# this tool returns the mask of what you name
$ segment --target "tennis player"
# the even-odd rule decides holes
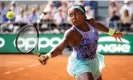
[[[98,30],[106,33],[112,36],[116,39],[118,39],[117,38],[121,40],[120,37],[124,35],[122,33],[118,33],[113,30],[108,28],[101,24],[96,22],[94,19],[86,19],[85,11],[84,7],[83,7],[79,5],[76,5],[72,7],[68,10],[68,15],[73,25],[72,27],[65,32],[64,37],[62,41],[58,46],[54,48],[48,53],[44,55],[40,56],[39,60],[42,64],[46,64],[46,63],[50,58],[55,57],[61,54],[63,50],[67,45],[71,45],[73,47],[73,51],[69,58],[68,57],[68,62],[67,71],[70,75],[74,76],[76,80],[102,80],[101,73],[100,75],[101,70],[104,66],[104,57],[96,52],[97,51],[98,39]]]

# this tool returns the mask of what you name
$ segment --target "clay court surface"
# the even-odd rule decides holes
[[[32,55],[10,55],[12,54],[5,55],[1,54],[3,55],[0,55],[0,80],[74,80],[74,78],[68,75],[68,73],[66,71],[67,62],[68,56],[59,56],[48,61],[47,65],[42,65],[38,62],[37,57],[38,56]],[[122,56],[118,55],[105,55],[105,65],[106,65],[102,72],[102,74],[103,80],[133,80],[133,56],[126,55]]]

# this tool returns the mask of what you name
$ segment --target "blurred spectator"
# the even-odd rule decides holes
[[[54,16],[55,24],[56,22],[57,27],[61,27],[65,28],[65,24],[67,21],[67,15],[62,11],[61,7],[59,7],[57,12]]]
[[[112,13],[113,15],[115,11],[115,15],[119,16],[117,15],[119,15],[119,11],[120,9],[118,5],[115,1],[111,1],[109,5],[108,12],[110,17],[112,17]]]
[[[129,15],[129,11],[127,10],[125,10],[123,16],[122,14],[121,19],[124,24],[128,23],[131,24],[131,15]]]
[[[56,7],[54,7],[53,3],[49,3],[49,5],[47,5],[47,8],[46,10],[46,7],[44,11],[45,13],[45,14],[43,18],[43,20],[47,23],[45,23],[47,26],[47,28],[52,29],[52,30],[56,28],[56,24],[54,22],[54,16],[57,11],[55,10],[57,10]],[[48,8],[50,8],[50,10],[48,12],[47,10]],[[49,6],[51,5],[51,8],[49,7],[48,7]],[[53,7],[53,12],[52,10]]]
[[[0,24],[3,23],[3,17],[0,11]]]
[[[27,23],[27,17],[24,12],[25,12],[23,8],[20,9],[20,14],[16,15],[16,17],[15,22],[26,23]]]
[[[95,18],[94,13],[94,11],[91,6],[86,6],[85,9],[86,9],[86,13],[87,19],[94,18]]]
[[[74,1],[68,0],[67,4],[69,9],[71,7],[74,5]]]
[[[54,6],[57,8],[59,8],[61,5],[61,1],[60,1],[54,0],[56,1],[53,1]]]
[[[118,27],[118,25],[120,22],[120,17],[115,13],[117,12],[113,11],[110,16],[109,19],[109,27],[114,28],[116,31]]]
[[[7,12],[7,8],[5,6],[4,2],[1,2],[0,5],[0,11],[2,16],[5,16]]]
[[[129,0],[125,0],[124,3],[125,4],[121,7],[120,12],[120,14],[123,15],[125,10],[128,10],[130,16],[132,16],[133,14],[133,6]]]
[[[87,1],[83,4],[86,6],[91,6],[94,11],[94,17],[97,18],[97,13],[98,15],[97,11],[98,13],[98,2],[94,0],[85,0]]]
[[[35,8],[32,8],[32,12],[30,14],[28,18],[28,23],[34,23],[38,20],[36,19],[39,19],[39,16],[36,12]]]
[[[48,21],[53,21],[53,18],[50,12],[46,12],[48,13],[45,13],[43,20]]]
[[[85,6],[85,1],[81,0],[75,0],[75,4]]]
[[[4,22],[5,17],[6,19],[7,7],[6,9],[5,4],[6,3],[2,2],[1,1],[0,6],[1,17],[1,21]]]
[[[91,1],[92,0],[86,0],[85,2],[85,6],[90,6],[91,4],[90,5]]]
[[[53,14],[54,16],[57,11],[57,9],[51,1],[50,3],[48,3],[44,10],[44,12],[48,13],[47,12],[49,13],[50,12],[53,18]]]
[[[16,15],[20,14],[19,13],[19,8],[17,7],[15,2],[12,2],[11,4],[11,8],[10,8],[15,14]]]
[[[67,16],[68,8],[67,3],[66,2],[62,2],[60,7]]]
[[[132,22],[132,18],[129,14],[129,11],[127,10],[125,10],[123,15],[121,16],[122,26],[122,30],[125,29],[129,31],[130,29],[131,24]]]
[[[58,27],[56,25],[54,22],[54,18],[52,17],[50,12],[46,12],[48,13],[45,13],[43,20],[46,22],[42,23],[48,26],[45,28],[49,28],[48,29],[52,30]]]

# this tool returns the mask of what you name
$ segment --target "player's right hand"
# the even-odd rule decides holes
[[[41,55],[38,60],[39,60],[40,63],[44,65],[46,64],[49,58],[49,56],[47,55]]]

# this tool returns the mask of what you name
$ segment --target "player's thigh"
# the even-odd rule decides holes
[[[84,72],[86,73],[83,73],[76,77],[76,80],[94,80],[93,77],[92,73],[88,72]]]
[[[96,80],[102,80],[102,76],[101,76]]]

